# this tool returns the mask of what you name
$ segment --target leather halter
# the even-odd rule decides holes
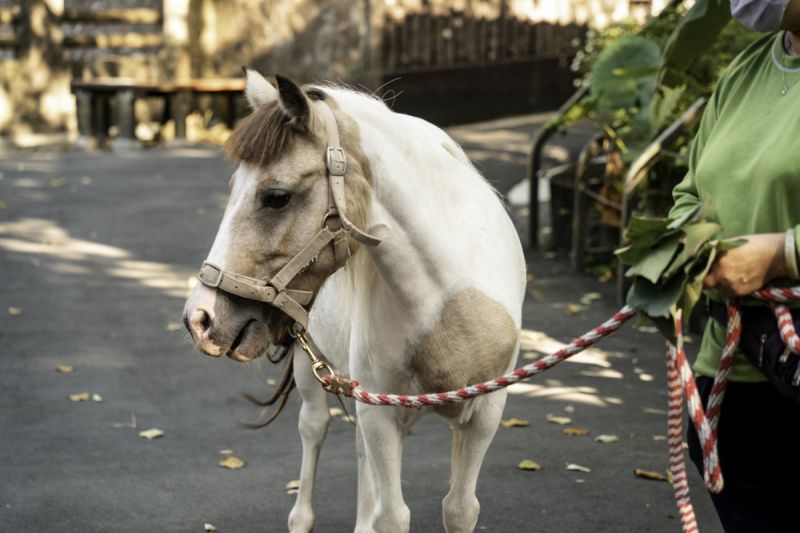
[[[316,102],[325,127],[328,144],[325,157],[329,190],[329,206],[320,230],[310,241],[271,278],[263,280],[227,271],[207,261],[203,263],[197,279],[206,286],[250,300],[266,303],[279,309],[291,317],[295,322],[294,334],[300,334],[308,328],[308,312],[305,307],[310,303],[314,295],[311,291],[289,289],[288,285],[301,273],[315,262],[320,252],[329,244],[333,245],[336,269],[343,267],[350,254],[347,236],[372,247],[381,243],[379,239],[360,230],[346,217],[345,177],[347,169],[347,159],[345,151],[340,145],[338,127],[333,112],[325,102],[320,100]],[[336,217],[341,225],[331,227],[329,220]]]

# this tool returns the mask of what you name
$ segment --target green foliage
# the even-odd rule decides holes
[[[617,110],[647,105],[651,99],[661,63],[661,50],[657,43],[645,37],[639,36],[623,36],[612,43],[599,55],[590,78],[590,96],[595,104],[594,109],[599,113],[612,113]]]
[[[627,245],[615,253],[623,263],[632,265],[625,274],[633,280],[626,303],[638,310],[649,319],[670,339],[673,335],[670,318],[676,310],[681,309],[684,316],[688,316],[700,297],[703,280],[718,253],[742,244],[737,240],[719,241],[714,239],[723,231],[719,224],[705,220],[712,210],[709,205],[701,204],[680,218],[672,221],[662,218],[633,217],[626,232]]]
[[[728,24],[731,19],[730,0],[697,0],[693,6],[685,15],[681,17],[665,47],[664,56],[664,66],[660,81],[664,86],[675,87],[684,83],[687,77],[685,73],[693,62],[714,44],[718,35]]]
[[[619,151],[625,164],[631,164],[666,126],[675,120],[700,97],[709,97],[720,75],[733,58],[760,35],[748,31],[730,19],[728,0],[697,0],[689,10],[681,5],[669,8],[640,27],[632,21],[617,22],[599,30],[590,30],[583,46],[577,52],[572,67],[581,77],[579,84],[589,87],[588,95],[554,121],[554,125],[563,126],[585,118],[592,120],[611,140],[611,148]],[[675,141],[668,152],[651,168],[641,188],[636,208],[657,215],[664,214],[671,203],[670,191],[685,173],[686,155],[693,132],[688,132]]]

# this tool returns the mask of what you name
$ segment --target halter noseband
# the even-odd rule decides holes
[[[317,107],[322,117],[326,132],[328,145],[325,158],[329,188],[329,204],[328,211],[323,219],[321,230],[291,259],[271,278],[264,280],[226,271],[208,261],[204,262],[198,275],[198,280],[205,285],[246,299],[265,303],[280,309],[295,321],[295,334],[304,332],[308,326],[308,312],[305,307],[313,298],[314,292],[286,288],[288,284],[313,263],[324,248],[332,242],[337,270],[343,266],[350,254],[347,235],[368,246],[376,246],[381,243],[379,239],[360,230],[346,216],[345,176],[347,169],[347,156],[340,144],[338,128],[333,112],[325,102],[320,100]],[[333,230],[329,225],[330,218],[338,218],[341,225]]]

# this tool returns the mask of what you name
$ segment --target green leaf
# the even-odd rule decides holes
[[[731,239],[720,240],[716,245],[716,248],[721,251],[726,251],[740,246],[746,244],[747,240],[742,238],[735,238]]]
[[[621,67],[612,69],[612,74],[620,78],[647,78],[658,74],[660,69],[658,67],[646,66],[644,67]]]
[[[672,115],[685,91],[685,86],[672,88],[664,86],[658,91],[651,104],[650,109],[651,120],[656,130],[660,130],[665,125]]]
[[[703,264],[703,268],[699,271],[693,274],[689,274],[679,306],[683,312],[683,316],[688,317],[701,297],[703,288],[703,280],[713,264],[717,253],[715,247],[709,246],[710,250],[704,259],[699,259],[693,263],[691,270],[695,270],[696,264]]]
[[[663,56],[663,66],[659,82],[662,86],[675,87],[683,83],[683,77],[675,73],[686,72],[688,66],[707,51],[711,47],[718,35],[731,19],[730,5],[729,0],[696,0],[692,8],[684,15],[667,42]]]
[[[642,277],[655,284],[659,283],[663,273],[669,268],[672,261],[679,249],[680,245],[677,237],[668,240],[659,245],[657,248],[650,250],[646,256],[629,269],[625,274],[629,277],[638,276]]]
[[[668,269],[663,273],[666,278],[671,277],[693,259],[701,255],[701,250],[716,236],[722,231],[722,227],[718,224],[711,222],[704,222],[686,226],[683,230],[684,235],[681,239],[681,249]]]
[[[644,259],[652,250],[658,242],[671,236],[677,233],[677,230],[668,230],[668,220],[661,218],[654,218],[642,217],[634,215],[631,219],[624,235],[625,240],[629,241],[629,244],[616,250],[615,253],[619,259],[625,264],[634,264]]]
[[[596,101],[596,109],[601,112],[610,112],[635,106],[644,107],[649,103],[657,78],[655,71],[661,67],[661,51],[659,45],[650,39],[640,36],[624,36],[617,39],[602,51],[593,68],[590,81],[590,94]],[[628,71],[640,73],[635,76],[617,75]],[[642,72],[647,69],[652,70],[648,76]]]
[[[662,286],[657,285],[642,277],[635,277],[626,299],[626,304],[642,312],[650,317],[669,317],[671,308],[680,301],[686,279],[685,275],[677,275]]]
[[[672,229],[676,229],[690,223],[698,221],[707,208],[707,204],[701,202],[689,210],[679,217],[671,221],[667,224],[667,228]]]

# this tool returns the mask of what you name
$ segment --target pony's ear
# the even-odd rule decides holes
[[[272,102],[278,99],[278,90],[271,84],[257,71],[244,65],[242,69],[246,78],[245,95],[250,105],[254,110],[268,102]]]
[[[286,114],[291,118],[294,125],[302,128],[308,126],[310,118],[310,109],[309,100],[298,85],[288,78],[280,75],[276,75],[279,97],[279,103]]]

